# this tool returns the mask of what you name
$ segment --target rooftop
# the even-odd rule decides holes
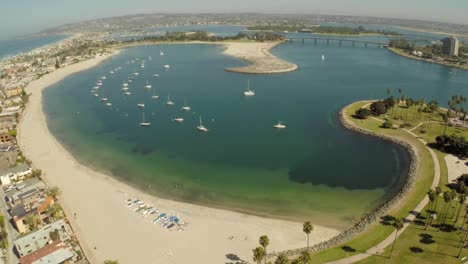
[[[62,241],[58,240],[53,242],[38,250],[25,256],[20,258],[20,264],[39,264],[43,263],[52,264],[57,264],[62,263],[67,260],[72,258],[73,254],[66,246]]]
[[[26,170],[30,169],[29,165],[28,165],[24,163],[19,165],[18,165],[14,167],[8,169],[0,172],[1,177],[2,176],[10,174],[13,174],[26,171]]]

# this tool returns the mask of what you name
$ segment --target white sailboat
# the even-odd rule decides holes
[[[102,98],[100,99],[103,103],[104,102],[108,101],[108,98]]]
[[[159,74],[155,73],[153,76],[153,77],[158,78],[159,78]]]
[[[112,106],[112,103],[108,102],[107,104],[106,102],[106,106]]]
[[[205,127],[204,127],[202,123],[202,119],[200,115],[199,125],[197,126],[197,130],[201,131],[202,132],[208,132],[209,130]]]
[[[162,50],[160,50],[160,56],[164,56],[164,54]]]
[[[163,67],[167,69],[169,69],[171,66],[169,64],[165,64]]]
[[[147,79],[146,84],[145,88],[151,89],[150,88],[152,87],[149,83]]]
[[[168,101],[167,99],[166,105],[171,106],[175,105],[174,104],[174,102],[170,100],[170,95],[168,95]]]
[[[145,104],[141,103],[136,105],[139,107],[142,108],[146,107],[145,106]]]
[[[184,122],[184,118],[174,118],[174,121],[181,123]]]
[[[250,89],[250,80],[248,80],[248,84],[247,88],[244,93],[245,96],[254,96],[255,94],[255,92],[251,90]]]
[[[131,92],[125,92],[124,95],[131,95]]]
[[[153,92],[152,99],[158,99],[159,97],[160,96],[156,94],[156,90],[154,87]]]
[[[321,58],[323,62],[324,60],[325,62],[325,55],[323,53]]]
[[[280,129],[284,129],[287,127],[280,121],[278,121],[278,123],[274,125],[274,128]]]
[[[192,108],[187,105],[185,99],[184,101],[184,106],[182,107],[181,108],[182,111],[186,111],[187,112],[191,110],[191,109]]]
[[[145,114],[143,111],[142,116],[142,123],[141,121],[140,126],[150,126],[151,124],[150,122],[146,122],[145,119]]]

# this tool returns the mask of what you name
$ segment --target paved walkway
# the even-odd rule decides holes
[[[395,230],[386,238],[381,242],[373,247],[362,253],[338,260],[331,262],[326,263],[329,264],[348,264],[356,262],[364,259],[372,255],[378,255],[384,251],[384,249],[392,244],[395,238],[395,234],[397,231]],[[417,138],[421,142],[422,142],[431,155],[434,163],[434,178],[432,183],[431,188],[435,188],[439,185],[440,177],[440,166],[439,161],[435,153],[432,149],[427,147],[427,142],[411,131],[406,129],[402,129],[411,135]],[[417,214],[422,211],[429,202],[427,195],[416,207],[405,219],[405,223],[402,229],[396,235],[397,237],[401,235],[409,225],[410,222],[414,220]],[[373,117],[373,119],[383,122],[383,120]]]

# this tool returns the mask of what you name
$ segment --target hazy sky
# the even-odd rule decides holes
[[[43,29],[67,23],[97,18],[139,13],[172,12],[192,12],[196,13],[207,12],[240,12],[287,13],[333,14],[344,15],[357,15],[421,19],[468,24],[468,0],[321,0],[233,0],[229,1],[213,0],[168,0],[164,1],[156,0],[0,0],[0,38],[36,32]]]

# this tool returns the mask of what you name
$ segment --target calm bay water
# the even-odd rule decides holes
[[[348,131],[339,124],[337,113],[343,106],[357,100],[385,97],[387,88],[402,88],[407,96],[446,102],[451,95],[468,93],[468,72],[406,59],[395,55],[384,49],[333,45],[306,43],[285,43],[274,50],[274,54],[299,65],[299,70],[287,74],[267,75],[247,75],[225,72],[223,68],[244,65],[241,61],[222,54],[222,47],[210,45],[162,45],[130,48],[92,69],[72,75],[44,92],[44,108],[48,116],[49,127],[64,145],[84,164],[109,172],[121,179],[159,196],[206,205],[295,220],[311,219],[315,223],[343,229],[384,198],[407,173],[410,158],[401,147]],[[107,97],[113,106],[107,106],[89,92],[97,79],[103,75],[108,76],[99,92],[101,97]],[[140,73],[129,86],[132,95],[124,96],[121,90],[122,82],[136,71]],[[195,130],[200,114],[211,132],[203,134]],[[144,102],[146,119],[152,123],[151,127],[141,128],[142,110],[136,106]],[[245,98],[243,94],[248,78],[256,95],[252,98]],[[279,120],[284,121],[288,128],[283,131],[275,131],[272,126]],[[154,91],[144,88],[148,79],[161,99],[150,99]],[[185,102],[192,107],[192,112],[186,113],[179,111]],[[140,68],[140,62],[128,63],[136,58],[146,59],[145,68]],[[164,104],[169,94],[176,106],[168,107]],[[177,117],[185,117],[185,122],[181,124],[171,121]],[[119,66],[123,68],[112,76],[109,71]],[[163,64],[170,64],[172,69],[164,70]],[[321,61],[321,53],[327,54],[325,62]],[[154,72],[160,74],[159,80],[153,77]],[[161,49],[166,56],[158,56]]]
[[[32,50],[40,47],[46,45],[63,40],[68,37],[65,35],[52,35],[48,36],[44,36],[32,37],[20,38],[9,40],[4,40],[0,41],[0,60],[8,57],[16,55],[20,53],[28,52]]]

